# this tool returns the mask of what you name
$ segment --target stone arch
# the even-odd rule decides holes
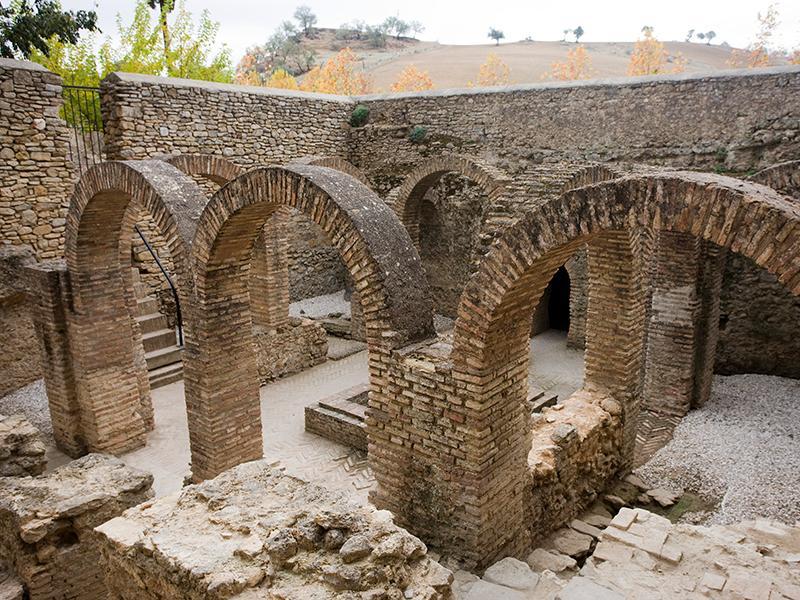
[[[800,207],[765,188],[721,176],[683,172],[655,172],[620,178],[567,192],[560,197],[531,211],[504,232],[465,289],[459,310],[450,357],[459,405],[466,406],[464,420],[466,457],[462,462],[474,487],[450,491],[470,496],[471,513],[464,527],[473,531],[488,555],[518,550],[525,533],[525,484],[529,480],[527,460],[531,447],[530,428],[523,408],[526,390],[528,314],[557,267],[580,245],[588,242],[590,275],[585,389],[613,399],[621,406],[622,430],[619,466],[624,469],[632,457],[640,391],[645,317],[645,294],[640,281],[643,240],[648,229],[687,233],[748,256],[773,274],[793,293],[800,294]]]
[[[147,429],[152,428],[153,418],[140,334],[132,319],[134,297],[130,266],[130,251],[135,215],[129,208],[134,202],[149,212],[163,233],[174,261],[175,281],[181,300],[188,300],[194,293],[190,253],[197,220],[205,203],[204,195],[193,181],[174,167],[161,161],[105,162],[88,170],[77,183],[68,210],[65,237],[65,254],[72,290],[72,313],[70,317],[70,343],[73,355],[81,434],[86,450],[118,453],[143,445]]]
[[[193,245],[197,299],[195,321],[198,325],[198,343],[187,343],[186,383],[193,475],[199,481],[241,462],[262,456],[262,446],[258,386],[250,343],[250,315],[246,279],[253,242],[266,219],[281,206],[290,206],[313,220],[328,234],[353,277],[364,306],[371,376],[379,376],[392,349],[433,336],[432,309],[419,259],[409,237],[392,212],[372,191],[349,175],[325,167],[298,165],[255,169],[235,179],[216,193],[204,210]]]
[[[289,164],[296,165],[305,165],[327,167],[347,174],[359,181],[368,187],[372,187],[365,173],[353,164],[345,159],[335,156],[310,156],[294,160]]]
[[[423,198],[426,192],[440,181],[443,176],[449,173],[459,174],[477,183],[488,195],[490,203],[505,193],[510,181],[504,174],[494,167],[472,157],[453,155],[441,155],[425,161],[408,175],[401,186],[394,191],[389,199],[396,213],[406,228],[415,245],[419,247],[420,212]]]
[[[562,187],[561,192],[564,193],[574,189],[622,177],[625,174],[619,170],[604,164],[592,164],[582,168],[574,174],[566,181]]]
[[[232,161],[215,155],[199,154],[189,154],[164,157],[163,160],[189,176],[200,176],[209,180],[218,186],[221,187],[242,174],[245,170]]]
[[[794,160],[776,164],[761,170],[747,178],[750,181],[768,186],[782,193],[796,198],[800,198],[800,160]]]

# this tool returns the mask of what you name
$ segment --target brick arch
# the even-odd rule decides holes
[[[415,245],[419,248],[420,215],[422,200],[426,192],[438,183],[444,175],[451,173],[462,175],[478,184],[488,196],[490,203],[505,193],[510,181],[507,177],[497,169],[476,158],[454,155],[442,155],[427,160],[417,167],[407,176],[402,185],[393,192],[388,200],[393,206],[396,213],[406,228]]]
[[[491,540],[490,554],[519,549],[525,534],[525,485],[529,480],[527,458],[531,448],[530,429],[523,406],[527,389],[528,337],[530,312],[557,268],[583,243],[589,243],[589,315],[587,323],[585,389],[612,396],[623,409],[619,467],[624,469],[632,457],[641,391],[646,296],[641,282],[643,233],[649,229],[687,233],[744,254],[777,276],[794,294],[800,294],[800,206],[763,187],[709,174],[677,172],[665,174],[657,172],[616,179],[566,192],[562,196],[531,211],[504,232],[465,289],[456,320],[451,358],[458,402],[466,408],[464,419],[467,481],[480,482],[471,488],[451,492],[471,495],[472,514],[464,528],[473,528],[476,540]]]
[[[359,181],[368,187],[372,187],[365,173],[353,164],[345,159],[335,156],[311,156],[294,160],[289,164],[296,165],[305,165],[327,167],[347,174]]]
[[[607,165],[599,164],[592,164],[582,168],[574,174],[566,181],[561,189],[562,193],[578,188],[618,178],[624,175],[623,172]]]
[[[368,188],[345,173],[319,166],[297,165],[286,167],[259,168],[248,172],[226,185],[211,199],[203,213],[193,245],[197,302],[198,343],[187,343],[185,375],[193,474],[199,481],[241,462],[262,456],[258,383],[252,351],[249,303],[246,278],[253,242],[267,218],[281,206],[288,206],[309,217],[328,234],[352,276],[364,306],[371,375],[379,375],[392,349],[433,336],[432,308],[419,258],[409,237],[391,210]]]
[[[182,155],[163,157],[164,161],[174,166],[182,172],[191,176],[200,176],[206,178],[218,186],[221,187],[242,174],[246,170],[229,160],[215,155],[199,154]]]
[[[747,178],[750,181],[768,186],[782,193],[796,198],[800,198],[800,160],[794,160],[776,164],[759,171]]]
[[[65,237],[65,255],[72,289],[73,313],[70,317],[70,342],[74,365],[81,434],[87,450],[119,453],[145,444],[146,431],[152,427],[153,417],[139,331],[132,319],[134,299],[130,257],[131,241],[136,212],[129,210],[133,203],[145,208],[152,216],[166,240],[175,268],[175,282],[182,300],[188,301],[193,292],[190,250],[196,224],[205,202],[202,192],[193,181],[174,167],[160,161],[105,162],[88,170],[77,183],[68,210]]]

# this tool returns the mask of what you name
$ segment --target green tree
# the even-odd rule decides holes
[[[707,44],[710,45],[713,39],[716,35],[715,31],[711,30],[711,31],[706,32],[705,37],[707,41]]]
[[[12,0],[8,7],[0,3],[0,56],[7,58],[23,57],[28,59],[34,50],[45,55],[49,53],[49,40],[55,36],[62,43],[77,44],[82,32],[96,31],[97,14],[93,11],[63,11],[58,0],[34,0],[32,4],[29,0]]]
[[[491,26],[489,32],[486,36],[496,41],[496,45],[499,45],[501,39],[506,38],[503,32]]]
[[[687,42],[691,42],[691,40],[694,35],[695,31],[694,29],[690,29],[688,33],[687,34],[685,41]]]
[[[405,34],[411,30],[411,25],[407,22],[395,16],[393,16],[386,19],[383,24],[384,29],[388,32],[392,32],[398,40]]]
[[[584,33],[582,26],[579,26],[573,30],[573,33],[576,39],[575,38],[576,43],[577,43]]]
[[[171,44],[168,20],[168,15],[174,10],[174,0],[148,0],[148,5],[151,9],[155,10],[158,5],[159,11],[159,24],[162,36],[165,60],[169,60],[171,49]]]

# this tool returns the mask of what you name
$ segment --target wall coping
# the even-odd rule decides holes
[[[12,69],[36,71],[51,73],[52,72],[41,65],[32,61],[26,60],[20,60],[5,58],[0,58],[0,69]]]
[[[417,92],[384,93],[350,96],[317,93],[186,79],[120,72],[110,73],[103,81],[138,83],[202,89],[214,92],[244,93],[268,96],[319,100],[327,102],[349,104],[360,102],[410,98],[433,98],[459,96],[473,96],[489,94],[502,94],[553,89],[620,88],[632,88],[657,84],[666,85],[696,81],[723,80],[766,77],[778,75],[800,75],[800,66],[785,66],[754,69],[733,69],[698,73],[628,77],[603,78],[564,82],[552,81],[491,87],[455,88]],[[13,67],[47,70],[34,62],[0,59],[0,68],[6,63]]]
[[[588,79],[577,81],[549,81],[538,83],[516,84],[506,86],[453,88],[415,92],[403,92],[371,94],[351,97],[356,101],[369,101],[411,98],[462,96],[469,96],[555,89],[623,87],[637,87],[655,84],[671,84],[707,80],[731,80],[743,78],[764,77],[783,74],[800,75],[800,66],[785,66],[754,69],[730,69],[698,73]]]
[[[250,86],[188,79],[157,76],[122,72],[112,72],[105,77],[103,82],[125,82],[188,88],[193,88],[216,92],[244,93],[276,97],[287,97],[317,100],[334,103],[350,104],[354,102],[351,97],[331,94],[325,94],[256,86]]]

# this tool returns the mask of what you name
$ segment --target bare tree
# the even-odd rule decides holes
[[[317,17],[308,6],[302,5],[295,10],[294,17],[299,23],[304,35],[309,36],[314,26],[317,22]]]

